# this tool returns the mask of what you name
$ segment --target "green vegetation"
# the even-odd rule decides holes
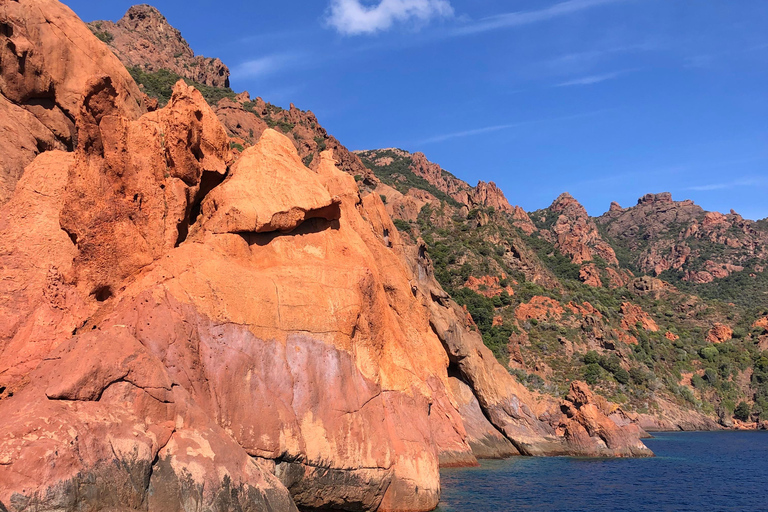
[[[398,231],[406,233],[411,233],[412,229],[410,223],[404,220],[400,219],[394,219],[393,222]]]
[[[227,87],[215,87],[204,85],[182,77],[172,72],[162,69],[155,72],[147,72],[138,67],[127,68],[136,83],[143,87],[143,91],[149,96],[157,99],[160,106],[165,106],[170,99],[173,87],[178,81],[182,79],[189,85],[194,87],[200,91],[207,103],[213,106],[217,104],[221,99],[226,98],[234,99],[235,95],[234,91]]]
[[[106,30],[102,31],[95,30],[93,32],[96,37],[102,41],[107,44],[110,44],[114,39],[114,38],[113,34]]]
[[[373,155],[369,152],[363,152],[358,154],[365,166],[372,170],[377,177],[384,183],[393,187],[402,193],[406,193],[411,188],[415,188],[427,191],[439,199],[453,206],[460,206],[458,202],[440,190],[423,178],[412,172],[410,168],[411,163],[409,159],[391,150],[385,150],[383,151],[377,151],[375,160],[371,160]],[[379,166],[376,162],[382,159],[392,159],[391,163]]]

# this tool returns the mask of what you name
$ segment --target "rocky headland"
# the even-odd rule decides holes
[[[477,324],[440,284],[427,245],[398,230],[377,188],[382,180],[322,129],[310,113],[227,95],[212,108],[199,90],[182,80],[174,84],[166,105],[159,109],[133,80],[125,66],[159,66],[212,87],[226,87],[226,68],[188,52],[181,38],[152,7],[133,7],[120,22],[87,25],[57,0],[12,0],[0,8],[0,101],[5,125],[0,224],[0,509],[12,511],[97,510],[263,510],[429,511],[439,503],[439,467],[476,464],[478,457],[569,455],[606,457],[650,456],[637,422],[622,420],[615,406],[575,379],[560,396],[529,389],[503,365],[486,344]],[[516,213],[493,183],[455,192],[461,200],[501,214]],[[556,284],[554,278],[521,244],[518,260],[538,282]],[[168,62],[166,52],[181,52],[186,61]],[[159,37],[171,43],[161,50],[151,48]]]

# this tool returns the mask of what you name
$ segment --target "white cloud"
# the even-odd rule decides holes
[[[362,0],[331,0],[327,20],[328,24],[344,35],[370,34],[388,29],[396,22],[404,22],[412,20],[420,22],[425,22],[437,17],[449,17],[453,15],[453,8],[448,0],[381,0],[375,5],[365,5]]]
[[[458,29],[455,33],[459,35],[467,35],[505,28],[526,25],[564,16],[602,5],[624,0],[567,0],[543,9],[532,11],[510,12],[482,19]]]
[[[468,130],[438,135],[423,140],[417,143],[421,145],[442,142],[457,138],[461,138],[499,131],[544,123],[567,121],[598,115],[611,111],[613,109],[602,109],[598,110],[585,112],[573,115],[534,120],[523,121],[507,124],[489,126]]]
[[[729,189],[748,186],[759,186],[766,183],[766,179],[752,178],[744,178],[736,180],[730,182],[726,182],[704,185],[692,186],[687,188],[687,190],[696,191],[711,191]]]
[[[246,61],[238,65],[232,69],[232,76],[238,78],[249,78],[260,77],[272,74],[289,65],[294,63],[298,56],[291,54],[273,54]]]
[[[585,85],[590,85],[617,78],[621,75],[629,71],[618,71],[609,73],[587,76],[556,84],[556,87],[563,87]]]

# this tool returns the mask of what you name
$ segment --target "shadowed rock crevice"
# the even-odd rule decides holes
[[[326,230],[336,230],[340,229],[340,224],[339,220],[326,220],[325,218],[315,217],[303,222],[297,227],[291,231],[285,232],[274,231],[265,233],[241,232],[235,233],[247,242],[249,246],[266,246],[278,238],[299,236],[320,233]]]

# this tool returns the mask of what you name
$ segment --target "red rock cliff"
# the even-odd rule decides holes
[[[474,464],[476,452],[535,455],[649,456],[633,429],[616,426],[575,392],[564,402],[531,394],[500,366],[459,309],[437,285],[423,247],[405,246],[377,194],[361,195],[354,177],[340,170],[333,150],[322,151],[312,170],[304,165],[292,140],[270,128],[233,163],[226,131],[199,92],[179,81],[166,108],[143,115],[132,94],[138,92],[120,67],[113,76],[96,71],[76,83],[83,88],[71,106],[78,143],[72,152],[46,151],[27,165],[9,201],[0,208],[0,260],[0,388],[0,505],[10,510],[95,509],[179,510],[193,502],[202,510],[294,510],[298,508],[426,512],[438,505],[440,465]],[[56,25],[36,24],[40,12],[55,13],[102,59],[101,72],[116,60],[73,14],[53,0],[20,0],[10,24],[17,35],[27,25],[31,47],[39,48]],[[18,69],[5,83],[24,84]],[[5,98],[17,90],[4,84]]]

